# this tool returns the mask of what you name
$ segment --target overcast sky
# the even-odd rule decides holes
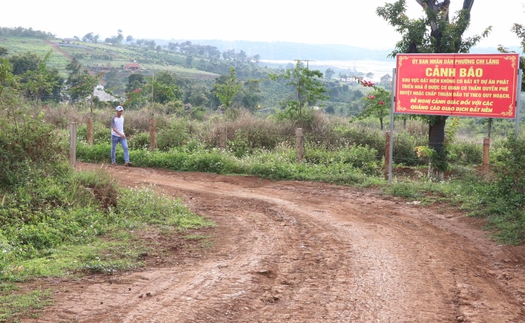
[[[77,2],[58,0],[4,0],[0,9],[0,27],[21,27],[50,32],[61,38],[82,37],[91,31],[102,40],[116,35],[119,28],[125,37],[129,35],[136,39],[210,39],[294,42],[316,44],[345,44],[369,48],[392,49],[400,37],[384,20],[375,14],[376,7],[395,1],[379,0],[348,1],[325,0],[315,4],[302,0],[277,0],[255,1],[229,0],[198,0],[170,1],[150,0],[146,1],[96,0]],[[471,24],[465,35],[481,34],[486,27],[492,26],[493,30],[489,37],[480,43],[478,47],[495,47],[500,44],[506,47],[519,46],[521,41],[510,30],[514,23],[525,23],[524,0],[502,0],[498,1],[476,0],[472,9]],[[409,17],[415,18],[422,15],[421,7],[413,0],[407,0]],[[452,13],[458,11],[464,1],[452,0]]]

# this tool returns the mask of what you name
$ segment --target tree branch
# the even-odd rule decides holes
[[[470,20],[470,14],[474,1],[475,0],[464,0],[463,5],[463,10],[466,10],[466,13],[465,18],[468,20]]]
[[[422,1],[424,0],[415,0],[417,3],[425,9],[425,5],[427,5]]]

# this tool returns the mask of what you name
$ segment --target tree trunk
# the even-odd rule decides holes
[[[448,117],[444,116],[440,116],[442,117],[437,117],[435,122],[429,126],[429,146],[435,150],[436,152],[440,153],[442,149],[445,137],[445,129],[446,121]]]
[[[93,145],[94,142],[93,137],[93,131],[92,118],[90,115],[87,120],[87,140],[89,145]]]
[[[445,129],[446,121],[448,117],[446,116],[441,116],[436,118],[434,123],[429,126],[429,146],[435,150],[439,154],[442,150],[445,138]],[[444,171],[436,169],[430,162],[428,172],[428,178],[436,178],[441,181],[445,180],[444,179]]]

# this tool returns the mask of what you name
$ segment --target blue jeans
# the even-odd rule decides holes
[[[124,159],[125,163],[129,163],[129,152],[128,148],[127,141],[126,139],[119,136],[116,136],[112,135],[111,138],[112,145],[111,150],[111,162],[114,163],[116,162],[116,148],[118,143],[120,143],[123,149],[124,153]]]

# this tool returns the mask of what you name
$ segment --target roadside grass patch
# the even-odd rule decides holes
[[[296,180],[323,181],[335,184],[369,187],[384,184],[384,180],[378,171],[378,165],[374,158],[376,151],[365,146],[360,146],[347,149],[339,149],[323,153],[320,148],[315,148],[302,163],[297,163],[294,149],[290,147],[282,147],[275,151],[271,151],[263,149],[254,149],[251,154],[236,157],[234,153],[217,149],[208,149],[194,150],[178,147],[166,152],[156,151],[149,151],[142,149],[130,151],[130,157],[136,166],[143,167],[156,167],[178,171],[187,171],[208,172],[220,174],[230,174],[253,175],[275,180]],[[79,144],[78,158],[86,162],[100,162],[105,160],[109,148],[108,144],[93,145]]]
[[[523,232],[525,232],[525,217],[523,212],[515,211],[509,211],[495,216],[489,216],[487,219],[486,229],[490,230],[492,238],[502,243],[510,245],[519,245],[524,242]]]
[[[127,235],[128,237],[122,240],[114,239],[114,234],[109,234],[96,239],[90,244],[75,245],[64,245],[54,249],[43,250],[39,257],[35,257],[30,259],[17,261],[4,268],[2,275],[4,280],[19,281],[29,280],[36,277],[52,277],[73,276],[78,277],[92,273],[100,273],[111,274],[118,271],[133,270],[142,267],[144,264],[137,260],[140,254],[149,250],[138,238],[135,237],[130,233],[119,235],[119,238]]]
[[[34,290],[26,293],[20,292],[14,284],[6,283],[0,283],[0,322],[17,322],[12,320],[13,318],[22,317],[39,317],[39,310],[45,307],[53,304],[52,297],[52,291],[48,289],[44,290],[40,289]]]
[[[5,291],[10,283],[26,282],[41,277],[80,277],[93,273],[110,275],[122,271],[137,270],[145,266],[144,255],[154,253],[158,242],[148,240],[148,235],[166,234],[169,240],[172,234],[178,234],[187,230],[214,226],[213,222],[196,215],[184,206],[179,199],[159,193],[155,187],[119,188],[105,169],[94,171],[72,172],[66,181],[50,177],[43,180],[36,178],[31,187],[23,186],[14,192],[1,191],[0,220],[0,284],[0,321],[15,321],[29,316],[37,309],[49,305],[52,299],[52,293],[44,291],[19,292],[15,298]],[[44,197],[53,204],[36,206],[36,197]],[[211,242],[202,243],[201,248],[207,248]]]
[[[132,223],[134,221],[151,225],[166,226],[173,226],[181,230],[192,228],[200,228],[210,226],[214,226],[212,222],[197,215],[192,212],[178,199],[164,195],[155,190],[153,186],[138,188],[122,189],[122,193],[117,200],[118,207],[116,211],[121,215],[121,219],[125,219],[127,224]]]
[[[212,247],[213,245],[212,241],[210,240],[211,236],[205,235],[195,234],[191,234],[193,235],[188,235],[182,236],[183,239],[193,241],[200,241],[200,245],[202,249],[208,249]]]
[[[525,219],[514,216],[515,211],[519,212],[523,211],[523,194],[519,192],[514,199],[512,191],[515,186],[522,191],[522,162],[518,161],[523,154],[522,141],[515,142],[509,139],[503,146],[492,155],[497,185],[493,184],[494,179],[487,178],[477,171],[478,167],[470,165],[471,159],[451,160],[454,164],[443,181],[430,180],[427,176],[427,166],[416,163],[393,165],[396,169],[394,181],[388,184],[381,170],[383,161],[378,160],[379,146],[359,140],[359,144],[327,148],[322,145],[309,145],[302,163],[297,163],[295,148],[287,141],[283,141],[271,149],[252,148],[241,154],[234,150],[200,147],[196,149],[190,149],[185,146],[174,147],[167,152],[149,151],[142,149],[131,151],[132,158],[138,167],[157,167],[178,171],[192,171],[228,174],[252,175],[275,180],[294,180],[317,181],[363,188],[376,188],[387,194],[425,205],[440,204],[447,204],[470,215],[488,218],[486,229],[496,231],[494,238],[500,242],[513,244],[525,241]],[[103,149],[97,145],[81,147],[79,157],[82,161],[96,162],[106,157],[109,146],[105,143]],[[471,146],[464,145],[460,147],[462,151]],[[407,139],[407,152],[410,145]]]
[[[137,261],[139,254],[149,251],[134,233],[134,230],[163,230],[167,232],[165,228],[174,228],[179,231],[213,226],[212,222],[193,213],[182,204],[180,200],[159,193],[152,187],[144,187],[129,189],[120,189],[115,206],[111,206],[104,212],[90,209],[78,214],[79,218],[70,217],[71,212],[64,211],[44,216],[37,226],[23,224],[15,230],[4,232],[4,239],[0,230],[0,244],[4,246],[0,260],[0,280],[20,281],[43,276],[61,276],[85,271],[110,273],[120,270],[128,270],[143,266]],[[49,217],[60,217],[49,221],[43,220]],[[88,175],[82,175],[83,179],[92,178]],[[106,181],[105,177],[101,177],[101,182]]]

